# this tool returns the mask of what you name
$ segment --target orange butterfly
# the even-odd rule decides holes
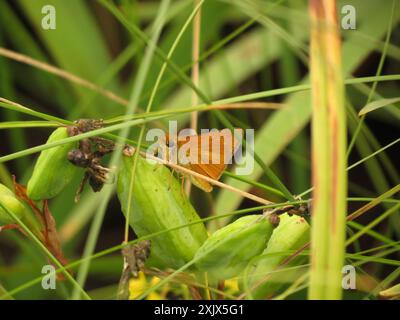
[[[165,140],[160,142],[160,149],[162,156],[165,160],[171,161],[176,163],[195,172],[216,180],[220,178],[227,165],[231,163],[234,155],[240,147],[240,143],[237,138],[242,137],[242,130],[237,128],[233,134],[228,128],[221,130],[212,130],[207,133],[203,133],[199,135],[188,135],[184,136],[178,135],[178,137],[167,136]],[[190,175],[190,179],[193,184],[199,188],[207,192],[211,192],[213,188],[209,182],[203,179]]]

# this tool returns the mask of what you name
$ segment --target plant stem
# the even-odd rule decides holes
[[[308,295],[309,299],[341,299],[342,293],[341,283],[342,275],[341,271],[344,260],[345,249],[344,245],[347,183],[346,162],[346,126],[344,90],[341,56],[341,44],[337,21],[336,0],[310,0],[309,6],[311,21],[311,55],[310,59],[312,92],[312,181],[314,186],[312,207],[311,258],[310,283]]]

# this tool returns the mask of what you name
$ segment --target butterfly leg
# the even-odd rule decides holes
[[[176,169],[172,169],[171,172],[171,174],[169,178],[168,187],[168,191],[171,189],[172,181],[175,170]]]
[[[181,178],[181,192],[183,197],[185,196],[185,192],[184,188],[185,182],[185,177],[182,173]]]

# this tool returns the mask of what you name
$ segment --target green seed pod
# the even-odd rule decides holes
[[[268,243],[267,247],[259,258],[254,259],[254,264],[244,274],[241,284],[242,289],[248,292],[248,298],[259,299],[264,299],[269,297],[270,295],[275,294],[284,286],[289,284],[299,278],[299,269],[284,270],[284,271],[278,269],[279,265],[287,258],[292,255],[294,251],[299,249],[309,241],[309,232],[310,227],[304,218],[294,215],[290,217],[287,213],[280,216],[281,219],[280,224],[273,233]],[[301,264],[306,258],[300,255],[284,266],[284,268],[289,268]]]
[[[47,149],[41,152],[34,168],[33,173],[27,185],[27,195],[33,200],[37,201],[52,198],[62,191],[65,186],[71,181],[75,174],[79,169],[68,161],[67,156],[68,152],[78,146],[78,142],[71,142],[53,148]],[[59,127],[50,136],[46,143],[50,143],[69,137],[68,132],[66,127]]]
[[[196,267],[201,271],[207,271],[212,278],[220,280],[232,278],[242,272],[252,258],[260,254],[264,249],[275,227],[280,222],[275,220],[276,216],[267,217],[260,215],[250,215],[241,218],[213,233],[210,237],[196,253],[195,259],[199,259],[196,263]]]
[[[25,207],[21,201],[15,196],[13,192],[4,185],[0,184],[0,225],[4,225],[13,223],[17,222],[12,219],[12,218],[8,213],[3,207],[7,208],[7,209],[15,214],[19,219],[24,215]]]
[[[128,203],[130,203],[130,224],[138,237],[147,236],[147,235],[191,223],[199,219],[199,217],[183,192],[180,183],[173,177],[171,172],[163,165],[151,163],[139,155],[135,173],[133,190],[131,199],[129,199],[129,189],[134,159],[133,155],[128,155],[130,150],[126,149],[122,158],[121,165],[118,175],[117,193],[124,214],[127,215],[128,209]],[[145,265],[161,268],[178,268],[192,259],[198,249],[207,238],[207,233],[203,223],[198,223],[151,238],[151,254]]]

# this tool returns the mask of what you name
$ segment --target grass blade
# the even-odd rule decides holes
[[[359,111],[359,116],[361,116],[378,109],[392,104],[400,101],[400,99],[398,96],[397,98],[385,99],[379,100],[369,103]]]

